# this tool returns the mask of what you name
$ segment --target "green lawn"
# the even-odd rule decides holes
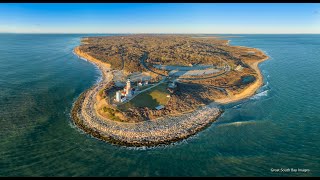
[[[167,83],[163,83],[153,88],[138,95],[128,102],[117,107],[121,110],[127,110],[128,108],[137,107],[147,107],[153,109],[155,109],[156,106],[161,105],[166,105],[169,99],[169,98],[166,96],[170,94],[166,88],[167,88]]]
[[[106,113],[107,117],[108,118],[112,120],[115,120],[120,121],[120,118],[115,115],[116,112],[117,114],[118,110],[110,109],[112,108],[103,107],[103,111]]]

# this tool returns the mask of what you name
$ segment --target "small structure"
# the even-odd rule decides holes
[[[177,85],[176,84],[174,80],[173,82],[168,84],[168,87],[172,89],[176,88]]]
[[[117,102],[121,102],[121,91],[117,91],[116,94],[116,100]]]
[[[164,106],[162,105],[160,105],[154,108],[157,110],[159,110],[164,108]]]
[[[121,99],[121,103],[122,102],[126,101],[126,97],[125,97]]]
[[[167,89],[171,94],[175,92],[175,89],[167,88]]]
[[[243,67],[240,65],[239,65],[234,69],[237,71],[242,71]]]

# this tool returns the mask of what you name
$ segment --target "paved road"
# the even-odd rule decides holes
[[[148,53],[146,51],[143,56],[142,56],[140,60],[141,64],[145,67],[144,68],[154,73],[160,75],[165,76],[167,75],[163,74],[156,72],[148,67],[147,66],[145,63],[145,61],[148,57]]]
[[[186,80],[197,80],[208,79],[216,77],[218,77],[227,73],[231,70],[231,68],[227,62],[223,60],[219,57],[218,57],[222,63],[223,62],[225,65],[224,64],[224,69],[223,73],[218,74],[208,77],[188,78],[184,78],[180,77],[177,79]]]
[[[231,69],[230,65],[225,61],[223,60],[218,56],[217,56],[220,60],[220,61],[224,63],[224,71],[222,73],[208,77],[196,78],[180,78],[182,77],[177,78],[177,80],[181,79],[182,80],[196,80],[209,79],[221,76],[229,72]],[[166,75],[159,73],[158,73],[154,71],[148,67],[146,66],[145,61],[148,57],[148,54],[145,52],[143,56],[142,56],[140,61],[143,66],[148,70],[159,75],[166,76]],[[230,87],[228,86],[218,86],[210,85],[210,87],[217,89],[224,92],[227,96],[228,95],[227,91],[224,89]],[[184,83],[187,84],[189,83]]]
[[[228,63],[223,60],[218,56],[219,60],[225,64],[223,73],[215,75],[209,77],[195,78],[182,78],[180,77],[176,79],[187,80],[195,80],[208,79],[220,76],[225,74],[231,70],[231,68]],[[145,52],[143,56],[141,57],[140,61],[143,66],[148,70],[154,73],[159,75],[166,76],[166,75],[153,71],[153,70],[146,66],[145,61],[148,57],[148,54]]]

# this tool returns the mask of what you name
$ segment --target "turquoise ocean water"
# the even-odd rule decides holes
[[[320,35],[238,35],[242,37],[229,38],[230,44],[259,48],[269,55],[270,59],[259,65],[264,77],[265,85],[258,90],[257,94],[246,100],[223,106],[225,113],[207,129],[188,139],[172,145],[150,148],[130,148],[114,146],[86,135],[73,125],[70,118],[70,111],[73,103],[80,93],[98,81],[101,75],[97,68],[90,63],[80,59],[72,53],[73,48],[81,43],[79,38],[90,35],[18,34],[0,34],[0,176],[320,176]],[[271,169],[309,169],[308,173],[298,172],[272,172]]]

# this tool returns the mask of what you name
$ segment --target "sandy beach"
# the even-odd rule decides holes
[[[77,46],[74,50],[74,52],[77,56],[85,59],[91,62],[99,67],[101,66],[106,68],[110,68],[111,66],[111,65],[107,63],[103,63],[103,62],[95,58],[88,54],[81,51],[80,50],[79,46],[78,48]],[[104,76],[105,74],[103,70]]]
[[[215,102],[222,104],[226,104],[238,101],[250,97],[255,94],[255,93],[263,84],[263,77],[259,68],[258,65],[262,62],[270,58],[268,57],[267,57],[263,59],[262,60],[251,63],[248,63],[249,66],[254,69],[257,73],[256,81],[248,87],[244,89],[241,93],[237,94],[224,98],[215,100]],[[255,50],[260,51],[262,50],[255,49]]]

